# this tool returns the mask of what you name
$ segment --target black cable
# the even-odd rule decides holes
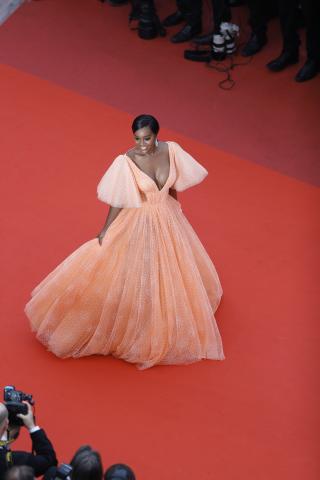
[[[218,83],[219,88],[226,90],[230,90],[234,87],[236,83],[232,76],[232,72],[236,67],[241,66],[245,66],[252,62],[253,56],[250,56],[248,60],[243,62],[235,62],[234,58],[239,52],[239,51],[246,42],[242,42],[237,46],[236,50],[233,55],[228,55],[225,60],[220,61],[212,60],[206,64],[207,68],[210,68],[218,72],[222,73],[226,73],[226,77]],[[239,29],[242,33],[242,22],[239,22]],[[229,61],[229,65],[224,64],[225,61]],[[233,22],[236,23],[236,20]]]
[[[234,59],[234,55],[230,55],[223,61],[218,61],[212,60],[206,64],[208,69],[209,68],[221,73],[226,73],[226,77],[218,83],[219,88],[226,90],[231,90],[235,85],[235,81],[232,77],[232,72],[236,67],[248,65],[252,60],[253,56],[249,57],[248,61],[235,63]],[[225,61],[228,61],[229,65],[224,64]],[[236,54],[238,53],[240,46],[235,53]]]

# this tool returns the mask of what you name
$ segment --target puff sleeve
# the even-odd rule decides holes
[[[98,199],[114,207],[123,208],[136,208],[141,206],[141,196],[133,173],[124,155],[119,155],[112,163],[103,176],[98,185],[97,192]]]
[[[201,165],[189,154],[180,147],[180,145],[174,142],[170,142],[174,153],[174,158],[176,169],[176,179],[174,183],[171,188],[175,189],[177,191],[182,191],[201,182],[208,175],[208,171]]]

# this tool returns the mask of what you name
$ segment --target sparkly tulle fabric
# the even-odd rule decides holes
[[[167,142],[169,147],[170,169],[168,179],[160,191],[151,178],[139,169],[127,155],[120,155],[113,162],[98,185],[98,198],[108,204],[122,209],[108,229],[101,247],[95,238],[83,244],[60,264],[33,290],[31,299],[24,308],[38,339],[58,357],[77,357],[96,354],[111,355],[136,364],[142,369],[158,364],[187,364],[204,358],[220,360],[224,359],[222,342],[214,316],[222,295],[222,290],[216,270],[195,232],[183,214],[180,203],[169,194],[169,187],[181,191],[202,181],[208,172],[175,142]]]

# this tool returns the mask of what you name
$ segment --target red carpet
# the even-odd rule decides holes
[[[203,362],[184,367],[163,366],[140,372],[133,366],[111,358],[95,357],[63,361],[46,352],[30,332],[23,310],[32,288],[75,248],[97,234],[105,219],[106,207],[96,200],[96,184],[114,156],[131,145],[130,122],[135,109],[128,104],[128,113],[81,95],[76,84],[73,92],[53,83],[66,84],[57,78],[43,79],[22,71],[32,69],[20,64],[17,69],[0,64],[0,119],[2,127],[1,223],[2,243],[1,307],[2,329],[1,384],[13,384],[36,396],[38,422],[45,427],[57,449],[60,461],[68,461],[78,445],[89,443],[102,452],[105,467],[119,461],[132,465],[139,480],[214,479],[317,480],[319,471],[317,449],[319,425],[317,360],[319,340],[319,292],[316,275],[319,270],[319,189],[230,153],[239,148],[237,128],[243,129],[243,122],[238,122],[229,152],[215,148],[212,136],[204,144],[198,119],[208,118],[209,112],[199,94],[199,109],[191,100],[190,115],[186,115],[187,105],[170,105],[173,93],[158,98],[159,84],[153,92],[153,112],[157,112],[157,102],[167,100],[161,111],[176,130],[162,129],[160,138],[177,140],[209,170],[209,176],[202,184],[179,195],[184,211],[213,259],[220,275],[225,294],[217,315],[226,355],[225,362]],[[298,111],[290,99],[296,99],[292,84],[286,88],[284,75],[278,86],[286,91],[282,114],[292,126],[291,139],[305,163],[287,173],[312,181],[311,167],[318,144],[314,129],[298,129]],[[19,36],[21,44],[17,47],[17,24],[32,25],[38,8],[61,11],[72,3],[52,0],[27,4],[6,25],[0,36],[11,37],[17,57],[23,42],[30,45],[30,38]],[[267,140],[276,140],[277,121],[255,125],[252,152],[270,158],[283,151],[285,165],[294,146],[280,142],[273,153]],[[241,104],[254,105],[258,99],[264,104],[266,116],[271,119],[262,84],[256,82],[250,98],[247,89],[236,94],[235,117],[240,118]],[[137,108],[148,104],[149,90],[141,90],[142,72],[138,70],[125,82],[133,91],[123,102],[133,98]],[[315,97],[315,84],[306,87],[299,106],[315,115],[310,106]],[[116,52],[112,67],[113,83],[124,71]],[[23,58],[38,68],[44,68],[43,58],[35,49],[33,59]],[[48,34],[38,16],[38,45]],[[224,116],[220,96],[225,94],[215,89],[217,114]],[[75,37],[55,39],[57,45],[76,42]],[[80,1],[79,5],[90,13],[94,3]],[[124,88],[120,83],[113,105],[120,101]],[[99,75],[93,75],[92,91],[102,92],[101,85],[93,85]],[[20,447],[30,447],[26,434],[18,443]],[[228,136],[224,120],[218,135]],[[178,84],[172,84],[172,92],[182,96]],[[58,48],[56,54],[57,70],[61,68]],[[162,41],[156,41],[157,53],[162,51]],[[49,49],[46,56],[55,62]],[[112,10],[116,18],[122,10]],[[139,90],[141,103],[134,97]],[[32,73],[48,78],[38,70]],[[246,109],[246,118],[254,113]],[[86,68],[82,76],[89,78]]]
[[[301,85],[294,82],[293,77],[305,60],[305,50],[301,47],[301,60],[298,66],[293,66],[278,74],[270,74],[264,65],[280,53],[281,43],[278,23],[275,19],[270,25],[268,46],[247,65],[236,68],[233,73],[237,86],[230,92],[219,90],[218,83],[225,76],[206,67],[183,59],[183,51],[188,45],[172,45],[167,37],[148,42],[139,39],[136,33],[128,29],[128,7],[114,8],[97,0],[42,0],[25,3],[18,11],[0,30],[0,62],[34,74],[135,115],[144,111],[156,113],[162,125],[205,143],[303,180],[320,186],[320,148],[318,138],[320,94],[320,77]],[[249,35],[245,9],[234,8],[234,22],[240,23],[243,40]],[[161,7],[161,15],[171,9],[170,2],[158,2]],[[238,56],[236,62],[247,61]]]
[[[3,133],[2,200],[4,204],[1,290],[3,294],[2,313],[5,341],[2,364],[2,384],[11,383],[36,394],[38,419],[48,430],[57,447],[61,460],[67,460],[80,443],[91,443],[102,451],[105,464],[124,460],[135,467],[139,479],[212,478],[233,479],[236,471],[238,478],[280,479],[316,478],[317,403],[316,362],[318,340],[316,273],[319,233],[315,226],[319,190],[166,130],[162,132],[162,139],[176,138],[210,170],[209,180],[180,196],[185,211],[215,262],[225,290],[225,296],[217,317],[224,342],[227,359],[223,362],[206,362],[184,367],[157,367],[145,372],[138,372],[134,366],[109,358],[90,358],[62,361],[47,353],[31,334],[23,312],[23,307],[33,286],[72,250],[97,233],[104,220],[106,208],[95,200],[96,183],[111,159],[130,144],[127,115],[36,78],[6,67],[1,67],[1,123],[6,127]]]

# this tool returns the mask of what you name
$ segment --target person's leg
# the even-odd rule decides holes
[[[175,26],[179,24],[184,21],[184,16],[183,12],[184,8],[184,4],[183,0],[176,0],[176,11],[165,18],[162,23],[164,27],[168,27]]]
[[[295,77],[296,81],[301,82],[311,79],[319,72],[320,68],[320,5],[318,0],[302,0],[301,2],[306,28],[306,38],[307,60]]]
[[[267,35],[266,37],[267,25],[266,4],[267,0],[248,0],[249,14],[249,24],[251,28],[251,33],[250,37],[248,41],[243,48],[241,52],[242,56],[251,56],[259,52],[267,42]]]
[[[193,39],[194,43],[198,45],[212,45],[212,40],[213,34],[220,34],[220,27],[221,23],[226,22],[230,22],[232,16],[231,11],[228,0],[211,0],[212,4],[213,23],[214,27],[210,32],[203,35],[198,36]]]
[[[282,52],[278,57],[267,64],[267,67],[272,71],[277,72],[281,71],[288,66],[297,63],[299,59],[299,46],[300,40],[297,32],[298,24],[298,12],[299,0],[279,0],[279,14],[283,45]]]
[[[177,2],[178,8],[182,13],[187,23],[192,26],[197,25],[197,26],[201,25],[202,11],[202,4],[201,0],[178,0]]]
[[[260,35],[265,35],[267,30],[267,24],[265,10],[266,10],[265,5],[266,0],[248,0],[249,16],[249,24],[251,28],[252,32],[259,36]]]
[[[307,52],[308,58],[313,59],[320,61],[320,5],[319,0],[302,0],[301,2],[303,14],[305,19],[306,29],[306,42]]]
[[[220,26],[222,22],[230,22],[231,18],[231,10],[229,5],[227,1],[225,0],[211,0],[212,4],[213,17],[214,25],[214,33],[219,33],[220,31]]]
[[[143,39],[151,39],[155,38],[159,35],[161,36],[165,36],[166,32],[164,28],[161,24],[155,7],[154,0],[140,0],[137,2],[132,1],[133,10],[130,14],[129,19],[134,19],[136,15],[138,22],[138,36]]]
[[[213,59],[220,61],[224,59],[229,54],[233,54],[236,50],[236,45],[235,40],[239,33],[239,29],[238,26],[231,23],[231,10],[227,0],[212,0],[212,7],[214,30],[208,35],[202,37],[198,37],[198,41],[194,43],[211,45],[211,50],[185,50],[184,57],[189,60],[201,62],[207,62]]]
[[[186,22],[186,25],[175,35],[170,39],[174,43],[180,43],[191,40],[194,36],[201,32],[202,14],[202,2],[199,0],[180,0],[177,4]]]
[[[299,0],[279,0],[279,14],[281,30],[283,42],[283,51],[292,52],[298,52],[300,42],[298,32],[297,34],[298,24],[298,12]]]
[[[213,45],[212,58],[220,61],[227,55],[231,55],[235,53],[237,48],[236,39],[239,35],[239,27],[231,22],[232,15],[228,0],[212,0],[212,4],[214,19]]]

